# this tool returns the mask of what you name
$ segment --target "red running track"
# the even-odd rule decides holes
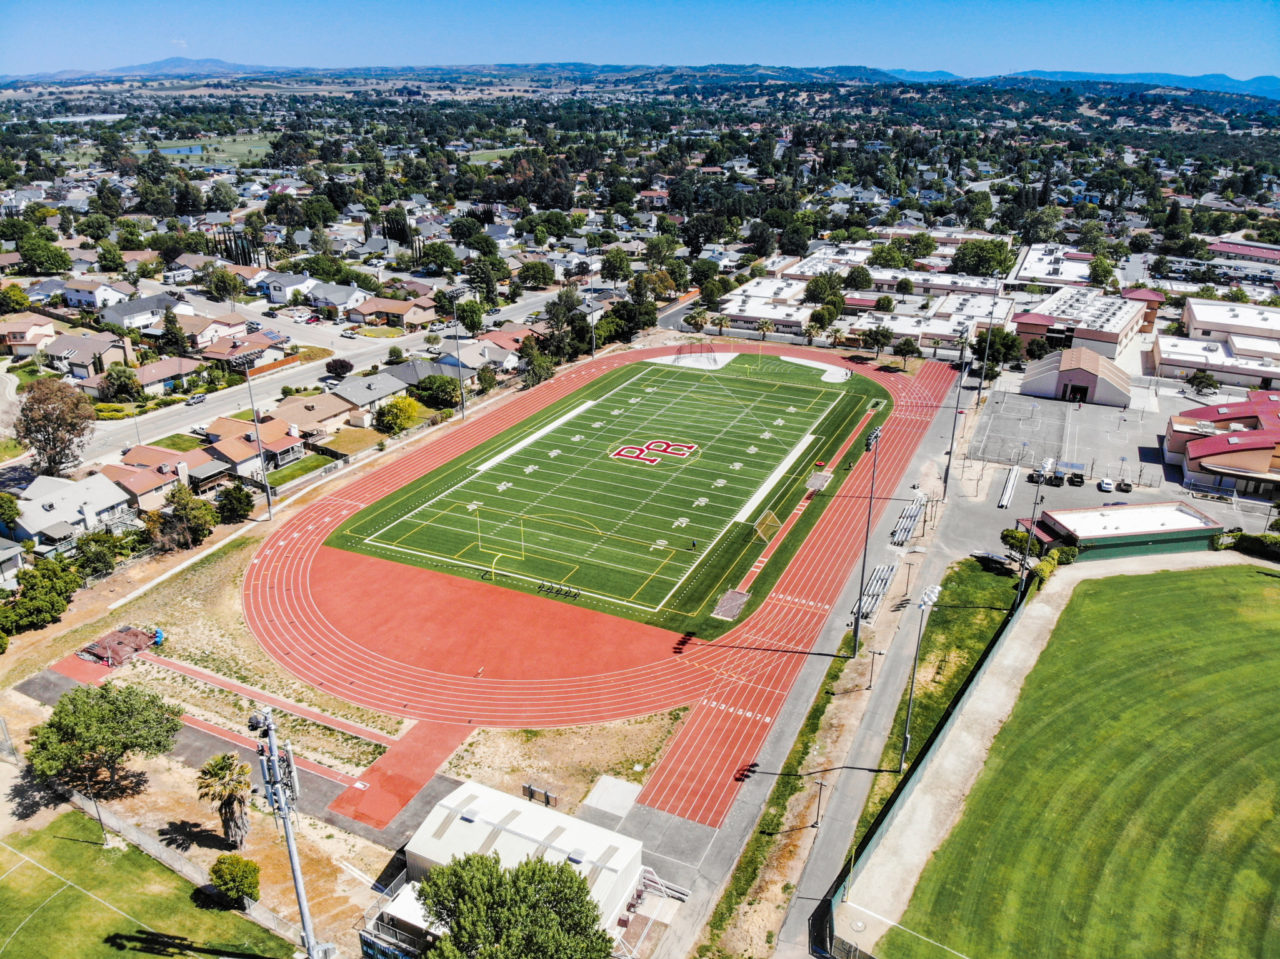
[[[710,825],[720,824],[740,786],[737,772],[753,760],[863,546],[862,529],[871,465],[860,461],[766,601],[748,620],[715,642],[683,644],[670,632],[530,594],[323,546],[325,538],[352,514],[532,415],[610,370],[632,362],[675,353],[675,346],[626,352],[576,368],[455,429],[303,510],[262,545],[247,571],[243,591],[247,621],[269,655],[303,680],[367,707],[437,723],[490,726],[537,727],[591,723],[634,716],[694,703],[694,707],[640,797],[648,805]],[[888,389],[896,402],[881,441],[878,483],[891,491],[902,476],[955,374],[945,365],[928,362],[914,378],[850,366]],[[775,355],[814,356],[808,349],[768,344],[754,348]],[[887,506],[883,499],[873,509],[877,518]]]

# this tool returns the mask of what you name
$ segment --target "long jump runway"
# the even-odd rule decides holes
[[[443,760],[474,726],[541,727],[596,723],[688,705],[694,706],[639,798],[649,806],[709,825],[720,826],[741,786],[740,770],[753,761],[861,551],[871,463],[861,460],[763,604],[746,621],[716,641],[683,643],[675,633],[537,596],[325,546],[325,538],[352,514],[503,431],[620,365],[677,353],[676,346],[626,352],[578,367],[447,433],[304,509],[263,544],[246,572],[243,593],[247,622],[271,657],[304,681],[363,706],[420,720],[440,734],[438,758]],[[947,365],[927,362],[914,378],[850,364],[850,369],[887,387],[896,404],[883,432],[877,479],[881,489],[894,490],[955,376]],[[797,347],[763,344],[729,352],[760,350],[771,355],[836,359]],[[887,497],[872,507],[875,521],[887,506]]]

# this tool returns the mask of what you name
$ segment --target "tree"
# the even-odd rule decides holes
[[[524,376],[524,382],[526,387],[530,388],[552,378],[555,372],[555,360],[539,350],[535,343],[527,352],[523,349],[526,343],[532,343],[532,339],[526,339],[521,345],[521,353],[525,354],[526,368]]]
[[[429,945],[423,955],[429,959],[458,959],[482,956],[486,959],[608,959],[611,952],[611,938],[599,928],[600,914],[587,884],[568,862],[551,863],[539,857],[529,857],[511,869],[503,869],[496,855],[489,856],[473,853],[432,869],[422,881],[418,894],[427,924],[448,930],[440,939]]]
[[[874,309],[880,312],[889,313],[894,312],[895,304],[892,298],[887,295],[881,295],[876,299]]]
[[[210,296],[217,300],[233,299],[244,291],[244,284],[241,278],[222,267],[214,267],[208,271],[204,284]]]
[[[980,331],[975,337],[971,347],[975,359],[997,367],[997,372],[1004,364],[1018,359],[1022,356],[1023,346],[1021,339],[1015,332],[1003,329]]]
[[[618,282],[629,280],[632,275],[631,261],[626,251],[618,247],[612,247],[605,253],[601,267],[601,278],[610,281],[616,289]]]
[[[17,499],[13,494],[6,492],[0,492],[0,525],[12,534],[14,530],[14,525],[20,515],[20,507]]]
[[[102,385],[101,389],[108,401],[119,402],[131,402],[140,398],[144,393],[135,371],[121,363],[112,363],[103,375]]]
[[[220,180],[211,187],[206,199],[206,208],[211,211],[229,212],[235,209],[239,199],[234,188],[228,182]],[[323,198],[309,198],[304,204],[310,203],[314,199],[325,199]]]
[[[412,398],[405,396],[398,396],[390,400],[376,411],[374,423],[375,427],[378,431],[391,435],[397,435],[412,425],[417,416],[417,405]]]
[[[874,349],[877,359],[882,350],[892,342],[893,334],[890,329],[882,325],[876,325],[864,331],[861,337],[863,345]]]
[[[33,381],[23,396],[14,428],[16,438],[33,451],[36,472],[46,475],[60,475],[67,467],[76,462],[91,436],[95,419],[94,405],[87,395],[72,385],[57,379],[47,378]]]
[[[1032,360],[1039,360],[1043,358],[1053,351],[1047,341],[1042,338],[1033,338],[1026,345],[1026,353],[1028,358]]]
[[[902,277],[897,282],[895,286],[895,290],[899,295],[904,296],[913,294],[914,290],[914,285],[910,279],[906,277]]]
[[[1114,269],[1110,260],[1103,256],[1098,255],[1090,262],[1088,274],[1090,284],[1104,287],[1114,278]]]
[[[1219,388],[1219,384],[1215,377],[1206,370],[1198,370],[1187,379],[1186,383],[1198,392],[1211,392]]]
[[[1128,246],[1131,252],[1137,254],[1141,254],[1146,252],[1151,249],[1154,244],[1154,240],[1151,234],[1146,232],[1138,232],[1129,237],[1128,242]]]
[[[698,259],[690,267],[690,278],[692,283],[701,288],[705,287],[708,282],[717,277],[720,271],[719,265],[713,261],[704,259]]]
[[[144,519],[153,540],[159,548],[165,551],[198,546],[204,541],[218,522],[218,512],[214,505],[196,496],[186,484],[177,484],[166,494],[165,501],[168,511],[148,513]]]
[[[915,339],[908,336],[901,339],[894,345],[893,350],[894,355],[899,356],[902,360],[904,371],[907,367],[907,360],[912,357],[920,356],[922,353]]]
[[[30,305],[30,301],[24,290],[15,284],[0,288],[0,315],[10,314],[27,310]]]
[[[562,289],[546,307],[545,318],[547,329],[544,341],[546,352],[552,359],[568,359],[573,346],[569,331],[575,312],[583,303],[574,289]]]
[[[949,269],[951,273],[975,276],[992,276],[996,274],[1005,275],[1013,268],[1016,260],[1015,254],[1004,240],[993,239],[989,240],[971,240],[960,243],[955,252]]]
[[[66,272],[71,269],[71,259],[68,253],[50,242],[34,235],[29,235],[18,243],[22,272],[33,275],[47,275]]]
[[[114,244],[107,240],[102,240],[98,245],[99,253],[97,266],[99,271],[109,273],[116,273],[125,271],[125,263],[118,247]]]
[[[83,218],[79,223],[78,228],[80,233],[96,241],[100,241],[106,238],[111,232],[113,225],[110,218],[100,213],[94,213]]]
[[[508,299],[511,303],[515,303],[520,299],[524,292],[523,286],[517,275],[508,281]]]
[[[470,217],[461,217],[453,222],[449,229],[450,235],[456,242],[463,243],[484,231],[480,222]]]
[[[237,482],[232,485],[224,487],[217,496],[217,509],[220,522],[228,525],[241,523],[248,519],[252,513],[254,502],[253,495],[241,482]]]
[[[229,752],[213,756],[202,765],[197,776],[197,795],[200,800],[212,803],[217,809],[227,842],[238,849],[242,848],[249,829],[248,798],[251,790],[250,767],[234,753]]]
[[[497,385],[498,381],[496,373],[488,366],[483,366],[477,373],[477,384],[481,393],[487,393],[494,389]]]
[[[338,377],[344,377],[351,373],[354,368],[353,363],[345,358],[336,357],[327,361],[325,365],[326,373],[331,376]]]
[[[777,244],[776,234],[770,226],[761,220],[757,220],[751,224],[747,239],[755,256],[760,257],[768,257],[775,251]]]
[[[396,345],[392,345],[388,350],[387,360],[386,361],[388,365],[396,365],[405,362],[405,355],[403,349]]]
[[[259,882],[260,872],[258,864],[237,854],[223,854],[218,857],[210,868],[210,878],[212,885],[230,901],[242,906],[248,901],[256,901],[260,896]]]
[[[842,299],[842,280],[836,272],[826,271],[810,279],[806,284],[803,297],[804,302],[824,303],[829,298],[834,296]]]
[[[1025,243],[1044,243],[1053,240],[1057,234],[1062,214],[1059,208],[1055,206],[1045,206],[1030,212],[1023,221],[1022,230],[1022,237]]]
[[[419,264],[430,273],[453,273],[460,269],[461,265],[449,244],[439,241],[424,244]]]
[[[867,290],[872,288],[873,280],[869,270],[863,266],[853,266],[849,270],[845,277],[843,285],[846,289],[863,290]]]
[[[34,728],[28,742],[27,758],[34,773],[41,779],[61,779],[96,793],[101,775],[106,773],[109,786],[116,786],[121,767],[133,755],[151,757],[170,751],[182,726],[180,707],[167,704],[158,694],[133,685],[119,686],[108,682],[99,687],[81,686],[70,689],[60,697],[48,720]]]
[[[700,305],[689,313],[683,318],[683,322],[695,332],[701,332],[706,325],[708,312],[705,306]]]
[[[555,274],[554,269],[549,263],[542,261],[533,261],[523,265],[518,272],[519,281],[527,286],[535,288],[545,288],[555,283]]]
[[[433,409],[453,409],[461,402],[461,389],[458,377],[440,374],[434,374],[423,378],[419,383],[416,389],[421,401],[427,406]]]
[[[177,356],[185,353],[188,348],[188,339],[171,307],[166,306],[163,321],[163,331],[158,343],[159,350],[166,355]]]
[[[475,336],[484,330],[484,310],[479,302],[472,300],[457,304],[455,315],[470,335]]]
[[[812,236],[810,228],[802,222],[792,222],[782,233],[778,248],[782,253],[791,256],[802,256],[807,254],[809,242]]]
[[[766,339],[768,334],[774,332],[775,328],[775,325],[771,320],[763,319],[758,322],[757,328],[760,332],[762,342]]]

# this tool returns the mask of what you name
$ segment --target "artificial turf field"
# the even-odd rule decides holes
[[[1245,566],[1108,579],[1080,584],[1028,680],[1012,715],[999,734],[957,826],[927,866],[900,925],[947,947],[946,951],[898,928],[875,948],[877,959],[936,959],[957,954],[992,959],[1035,956],[1280,957],[1280,818],[1280,681],[1280,576],[1268,570]]]
[[[743,353],[718,370],[649,362],[624,366],[442,468],[424,476],[350,518],[327,541],[333,546],[592,604],[642,621],[661,622],[668,612],[687,614],[702,610],[735,581],[732,576],[767,543],[755,521],[770,512],[781,522],[798,499],[817,462],[833,455],[881,390],[861,377],[824,383],[823,371],[774,357]]]

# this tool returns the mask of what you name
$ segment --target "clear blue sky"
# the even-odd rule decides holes
[[[519,3],[493,0],[187,0],[3,0],[5,34],[0,75],[123,66],[176,56],[211,57],[247,64],[331,67],[568,61],[661,64],[754,63],[789,65],[865,65],[885,68],[942,69],[972,77],[1034,69],[1112,72],[1226,73],[1239,78],[1280,73],[1280,0],[989,0],[983,3],[930,0],[531,0]]]

